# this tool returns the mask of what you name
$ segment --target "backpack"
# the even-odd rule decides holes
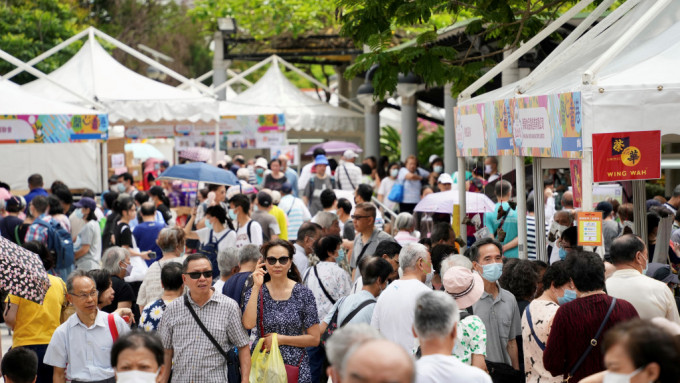
[[[311,203],[313,195],[315,188],[315,180],[316,176],[312,176],[309,181],[310,185],[310,191],[308,196],[307,196],[309,201]],[[336,182],[334,177],[330,176],[329,178],[330,178],[331,189],[335,189],[336,187]],[[325,178],[324,181],[325,183]]]
[[[74,247],[71,234],[59,224],[59,222],[53,219],[48,223],[38,218],[35,223],[44,227],[47,228],[47,245],[48,249],[56,261],[56,268],[61,269],[71,267],[74,263]]]
[[[213,275],[213,279],[219,278],[220,272],[217,260],[218,247],[219,243],[233,230],[228,230],[223,236],[216,241],[214,241],[213,230],[210,230],[209,241],[205,244],[201,245],[198,251],[200,254],[204,255],[210,260],[212,267]]]

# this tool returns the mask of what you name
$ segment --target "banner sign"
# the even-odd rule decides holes
[[[198,147],[207,148],[211,150],[215,148],[215,135],[188,135],[186,136],[179,136],[175,137],[175,147],[178,153],[179,152],[189,148]]]
[[[602,246],[602,212],[577,212],[578,232],[578,246]]]
[[[578,160],[569,160],[570,167],[571,183],[572,187],[573,199],[573,208],[580,208],[582,204],[582,162],[579,158]]]
[[[273,146],[281,146],[286,144],[286,138],[285,119],[283,114],[277,115],[228,116],[222,116],[220,120],[220,131],[224,133],[226,138],[226,150],[235,149],[269,148]]]
[[[270,146],[270,158],[273,160],[277,158],[282,155],[285,155],[288,159],[288,164],[291,165],[296,165],[296,166],[300,164],[300,160],[299,145],[278,145],[276,146]]]
[[[484,114],[485,110],[485,104],[479,104],[475,105],[468,105],[454,108],[456,140],[457,144],[456,147],[458,156],[486,156],[488,152],[486,144],[486,130]]]
[[[167,138],[175,136],[175,125],[142,125],[140,126],[133,126],[125,128],[125,137],[131,139],[163,138]]]
[[[0,115],[0,143],[61,143],[95,141],[107,141],[109,124],[107,114],[100,115]]]
[[[613,133],[593,134],[592,140],[593,144],[593,160],[594,182],[602,182],[634,180],[657,179],[661,177],[661,135],[659,130],[653,131],[644,131]]]

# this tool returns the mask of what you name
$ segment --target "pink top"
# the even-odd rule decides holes
[[[394,237],[395,241],[400,244],[398,245],[405,246],[406,244],[413,243],[417,243],[419,240],[419,238],[412,236],[409,232],[405,231],[399,231]]]

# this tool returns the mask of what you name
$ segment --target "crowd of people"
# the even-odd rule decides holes
[[[39,174],[28,177],[29,194],[12,195],[8,185],[0,183],[9,197],[0,203],[0,235],[40,256],[51,283],[42,305],[11,294],[4,299],[3,319],[13,331],[12,349],[3,358],[1,368],[5,382],[245,382],[249,381],[332,382],[678,382],[680,377],[680,315],[677,302],[676,250],[680,255],[680,185],[668,200],[657,198],[647,202],[648,233],[644,239],[632,233],[632,206],[614,201],[601,201],[595,209],[603,214],[603,248],[598,253],[579,246],[568,176],[550,169],[542,191],[545,197],[546,229],[536,230],[532,195],[528,205],[529,259],[519,259],[518,223],[512,184],[502,177],[497,158],[487,157],[469,172],[444,173],[442,160],[434,156],[424,169],[412,155],[402,164],[368,158],[358,165],[358,155],[349,149],[336,161],[320,149],[298,173],[289,167],[287,158],[229,158],[217,165],[237,175],[239,185],[204,185],[193,204],[172,182],[149,180],[144,191],[128,173],[113,176],[101,197],[87,189],[76,199],[67,185],[57,181],[47,191]],[[456,182],[464,182],[470,192],[492,192],[496,209],[483,215],[469,214],[469,232],[456,234],[450,213],[426,215],[413,211],[424,195],[449,191]],[[262,379],[261,355],[280,355],[285,368]],[[669,249],[655,245],[659,230],[673,230]],[[655,253],[667,250],[671,265],[651,262]],[[65,236],[72,246],[54,246],[51,236]],[[191,205],[189,217],[182,217],[176,206]],[[536,236],[546,235],[547,248],[537,248]],[[395,188],[403,190],[399,198],[390,199]]]

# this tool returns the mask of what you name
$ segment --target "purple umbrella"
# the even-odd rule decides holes
[[[305,154],[307,156],[311,156],[316,148],[320,148],[324,149],[328,155],[342,154],[347,150],[352,150],[357,153],[361,153],[363,150],[359,146],[355,144],[350,142],[338,141],[328,141],[323,143],[312,146]]]

